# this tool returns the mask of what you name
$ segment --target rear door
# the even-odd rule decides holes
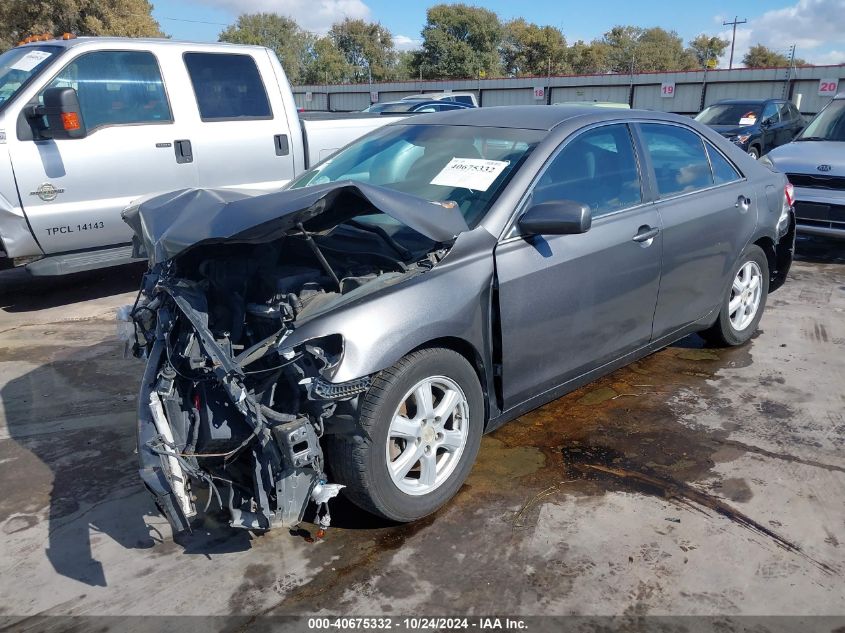
[[[722,301],[730,271],[755,228],[757,203],[752,186],[718,149],[686,126],[670,123],[649,123],[637,125],[652,168],[662,226],[663,250],[662,276],[654,319],[654,338],[658,339],[707,316]]]
[[[165,82],[158,57],[152,50],[102,50],[83,52],[70,60],[46,87],[71,87],[77,90],[88,137],[82,139],[34,140],[30,127],[20,113],[17,135],[8,138],[17,183],[25,212],[36,239],[47,254],[126,243],[131,240],[131,231],[121,218],[121,210],[134,199],[148,193],[168,191],[197,185],[197,173],[194,164],[177,161],[173,142],[186,134],[184,113],[177,111]]]
[[[267,51],[245,49],[244,52],[214,52],[199,50],[185,52],[183,58],[198,110],[198,117],[194,122],[190,140],[197,164],[200,187],[234,187],[265,191],[275,191],[294,177],[294,160],[290,129],[280,90],[264,81],[275,77]]]
[[[593,225],[584,235],[522,236],[517,228],[497,246],[495,255],[500,311],[503,368],[502,381],[506,409],[511,407],[649,343],[660,275],[661,237],[658,212],[643,193],[638,161],[627,124],[611,124],[585,131],[566,143],[540,175],[525,206],[564,198],[590,205],[593,213]]]

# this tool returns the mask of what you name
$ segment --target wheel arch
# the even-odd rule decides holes
[[[412,353],[423,349],[444,348],[456,352],[466,359],[475,370],[482,390],[485,408],[484,415],[484,423],[485,429],[490,419],[490,409],[489,376],[487,367],[479,350],[470,342],[465,339],[454,336],[443,336],[426,341],[408,352]]]

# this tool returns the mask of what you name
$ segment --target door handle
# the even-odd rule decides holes
[[[274,137],[275,152],[277,156],[287,156],[289,153],[289,145],[288,136],[285,134],[276,134]]]
[[[651,227],[647,225],[644,225],[639,228],[638,233],[631,239],[635,242],[642,243],[649,242],[655,237],[659,234],[660,229],[656,227]]]
[[[174,147],[177,164],[181,164],[193,162],[192,148],[190,140],[184,139],[182,140],[174,140]]]

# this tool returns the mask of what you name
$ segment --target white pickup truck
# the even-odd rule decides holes
[[[195,44],[158,39],[82,38],[44,40],[18,46],[0,55],[0,269],[24,261],[32,275],[55,275],[123,263],[131,259],[130,229],[121,219],[121,211],[132,201],[144,195],[194,187],[232,188],[274,191],[304,170],[361,135],[392,120],[378,115],[325,115],[309,121],[299,117],[286,76],[275,54],[265,47],[222,44]]]

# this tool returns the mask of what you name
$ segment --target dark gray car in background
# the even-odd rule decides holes
[[[785,177],[762,166],[712,130],[686,118],[662,113],[570,107],[494,107],[428,115],[393,123],[357,141],[277,193],[257,196],[228,191],[187,190],[161,196],[125,213],[152,265],[133,309],[138,353],[148,359],[141,389],[138,438],[142,478],[177,532],[189,528],[197,497],[228,509],[232,525],[255,530],[299,524],[310,501],[316,503],[316,523],[328,525],[326,501],[340,489],[362,509],[393,520],[410,521],[435,511],[458,491],[473,465],[483,433],[694,331],[727,346],[745,343],[756,329],[770,292],[783,283],[793,257],[794,221]]]

